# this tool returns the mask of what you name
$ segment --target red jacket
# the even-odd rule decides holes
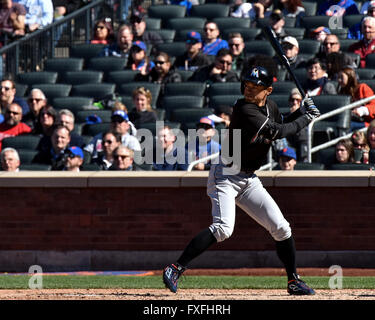
[[[374,39],[366,45],[365,40],[361,40],[352,44],[348,49],[349,52],[357,53],[360,57],[360,68],[365,68],[366,64],[366,57],[368,54],[375,53],[375,39]]]
[[[31,128],[27,125],[24,123],[21,122],[15,126],[11,127],[10,128],[7,124],[3,123],[0,124],[0,150],[1,152],[2,145],[2,141],[4,138],[16,136],[24,134],[29,133],[31,132]]]
[[[366,84],[365,83],[361,83],[355,93],[353,101],[357,101],[374,95],[374,93],[372,89]],[[372,120],[375,119],[375,100],[372,100],[365,105],[368,109],[369,111],[369,115],[364,117],[366,128]]]

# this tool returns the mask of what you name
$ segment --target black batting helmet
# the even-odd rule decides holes
[[[273,78],[264,67],[258,66],[254,66],[256,67],[251,68],[249,72],[246,74],[244,76],[241,83],[241,90],[242,94],[244,93],[245,83],[247,81],[249,81],[257,85],[261,85],[267,87],[271,86],[273,82]]]

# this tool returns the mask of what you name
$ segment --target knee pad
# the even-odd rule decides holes
[[[227,239],[232,235],[233,231],[233,227],[231,227],[225,224],[214,224],[210,226],[210,229],[217,241],[217,242],[221,242]]]

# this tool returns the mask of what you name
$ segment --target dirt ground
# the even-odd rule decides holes
[[[375,300],[375,287],[374,289],[330,290],[316,290],[316,295],[299,297],[287,294],[286,289],[280,290],[273,290],[267,289],[263,290],[253,289],[230,290],[226,289],[182,289],[176,294],[171,293],[166,289],[49,289],[33,290],[29,289],[25,290],[0,290],[0,300],[292,300]],[[192,269],[187,271],[185,275],[240,275],[247,276],[266,275],[281,276],[285,275],[284,269],[273,269],[263,268],[261,269]],[[375,269],[343,269],[343,276],[375,276]],[[311,268],[299,269],[300,276],[330,276],[327,269]],[[156,275],[161,275],[161,271],[152,271]]]

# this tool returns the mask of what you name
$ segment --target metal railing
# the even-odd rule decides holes
[[[355,108],[356,107],[364,105],[370,101],[375,99],[375,94],[374,96],[368,97],[342,107],[338,108],[334,110],[323,114],[318,118],[312,121],[308,126],[307,142],[307,146],[308,162],[311,163],[312,161],[312,154],[318,151],[326,148],[336,144],[339,140],[351,137],[352,131],[350,133],[331,140],[318,146],[312,147],[313,133],[313,128],[316,123],[346,111],[346,110]]]
[[[55,57],[58,51],[60,56],[69,56],[69,48],[75,43],[83,43],[88,42],[91,38],[93,24],[104,4],[106,0],[96,0],[62,18],[61,18],[42,28],[26,35],[20,39],[9,44],[0,49],[1,64],[0,65],[1,76],[8,75],[16,76],[18,73],[37,71],[43,70],[43,63],[45,59]]]

